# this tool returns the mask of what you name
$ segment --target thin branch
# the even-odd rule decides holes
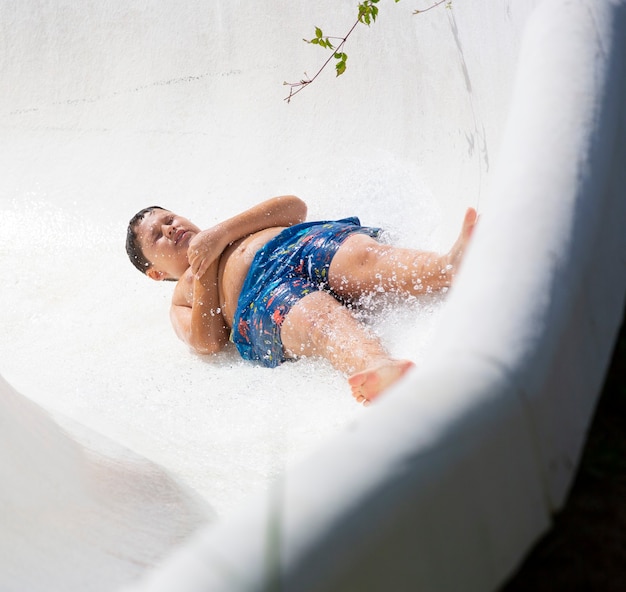
[[[284,100],[289,103],[292,97],[303,90],[307,86],[312,83],[327,66],[337,53],[340,53],[348,38],[354,30],[360,21],[358,18],[344,38],[338,37],[333,39],[342,39],[341,43],[335,48],[333,49],[331,54],[321,67],[312,78],[304,79],[296,83],[291,83],[285,82],[282,84],[290,86],[289,94]]]
[[[418,14],[426,12],[436,7],[445,2],[447,2],[449,8],[451,5],[451,0],[439,0],[427,8],[420,10],[416,10],[412,13],[414,14]]]
[[[289,104],[293,96],[294,96],[303,90],[315,80],[334,58],[342,61],[343,70],[339,71],[339,66],[337,75],[342,74],[345,69],[346,54],[342,54],[342,50],[348,38],[360,22],[370,25],[369,14],[365,16],[359,11],[359,16],[345,37],[326,37],[326,42],[329,39],[341,39],[340,43],[335,49],[329,43],[328,46],[333,50],[329,57],[318,70],[313,77],[309,78],[305,71],[306,78],[294,83],[285,82],[282,84],[290,87],[289,94],[284,100]],[[412,14],[418,14],[426,12],[446,2],[446,8],[451,8],[452,0],[437,0],[430,6],[422,10],[415,10]],[[360,10],[366,4],[375,4],[379,0],[375,0],[371,3],[365,2],[359,5]],[[376,19],[378,8],[371,8],[376,11],[372,15],[372,21]],[[321,41],[321,30],[318,30],[318,36]],[[313,42],[318,43],[314,39]]]

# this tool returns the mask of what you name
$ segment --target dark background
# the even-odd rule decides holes
[[[565,506],[555,518],[553,529],[537,543],[519,570],[500,592],[561,592],[626,592],[626,322],[623,321],[608,372],[576,477]]]

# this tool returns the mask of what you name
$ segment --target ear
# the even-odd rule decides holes
[[[162,281],[166,279],[167,275],[163,272],[158,270],[153,267],[151,267],[146,271],[146,275],[153,280],[158,281]]]

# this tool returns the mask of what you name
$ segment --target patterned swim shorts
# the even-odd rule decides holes
[[[287,228],[267,243],[256,253],[239,297],[231,337],[243,359],[259,361],[265,367],[275,367],[285,360],[280,330],[285,317],[292,307],[302,298],[310,292],[323,290],[330,291],[328,287],[328,272],[332,259],[344,240],[351,234],[360,233],[375,237],[380,233],[380,228],[362,227],[358,218],[352,217],[336,221],[307,222]]]

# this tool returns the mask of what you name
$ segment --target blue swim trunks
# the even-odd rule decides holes
[[[358,218],[352,217],[336,221],[307,222],[290,227],[281,232],[256,253],[242,289],[235,314],[231,337],[243,359],[260,361],[265,367],[276,367],[285,360],[280,330],[285,317],[292,307],[309,292],[324,290],[328,291],[328,272],[332,259],[342,243],[351,233],[362,233],[374,237],[379,236],[380,228],[362,227]]]

